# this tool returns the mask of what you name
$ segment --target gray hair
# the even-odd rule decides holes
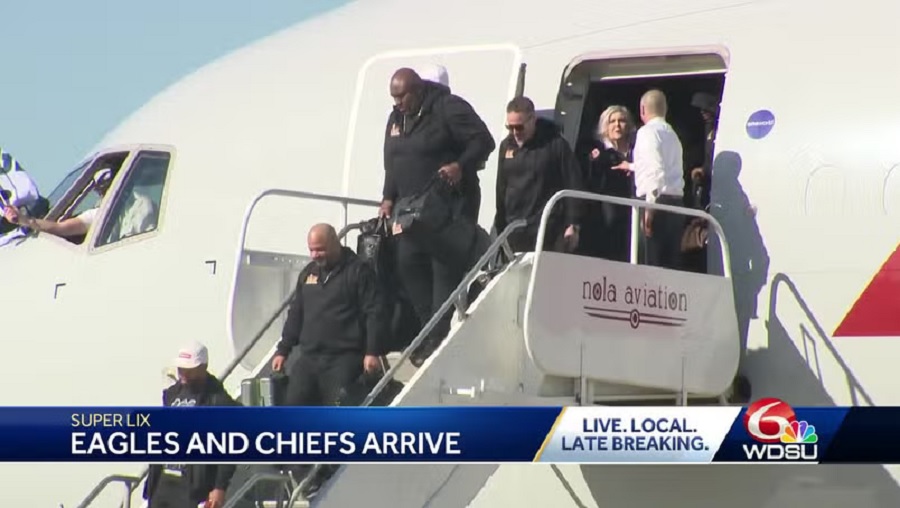
[[[626,124],[626,129],[625,138],[630,141],[636,132],[634,119],[630,112],[626,107],[619,105],[613,105],[606,108],[601,115],[597,127],[597,135],[606,145],[610,142],[607,138],[607,132],[610,119],[613,114],[618,113],[622,114],[625,118]]]
[[[659,90],[654,89],[645,93],[640,100],[640,104],[644,109],[646,113],[652,116],[665,118],[667,111],[667,102],[665,94]]]

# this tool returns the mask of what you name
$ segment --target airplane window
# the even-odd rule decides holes
[[[90,209],[96,208],[100,206],[100,197],[95,192],[91,192],[84,195],[83,197],[69,215],[70,217],[74,217]]]
[[[97,247],[117,242],[123,239],[155,231],[158,227],[162,198],[170,160],[170,154],[165,152],[148,152],[140,152],[135,160],[120,192],[116,195],[114,204],[97,243]]]
[[[59,201],[75,183],[90,163],[90,159],[83,163],[78,167],[66,175],[66,176],[49,195],[47,198],[50,203],[51,208],[56,205]]]

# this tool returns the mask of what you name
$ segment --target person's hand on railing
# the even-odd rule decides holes
[[[648,208],[644,210],[643,232],[646,237],[652,237],[652,226],[654,215],[654,210]]]

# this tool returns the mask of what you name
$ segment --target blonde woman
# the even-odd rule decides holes
[[[598,142],[589,153],[586,178],[586,184],[590,192],[628,198],[634,196],[634,181],[630,166],[634,137],[636,130],[633,118],[628,109],[623,106],[613,105],[605,109],[600,116],[597,131]],[[593,202],[582,227],[581,241],[582,245],[581,253],[585,255],[626,262],[629,258],[630,240],[630,208],[601,202]]]

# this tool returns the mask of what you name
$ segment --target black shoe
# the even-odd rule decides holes
[[[426,338],[410,356],[410,362],[417,368],[421,366],[434,352],[440,345],[442,341],[430,338]]]
[[[314,479],[303,488],[301,489],[300,493],[301,499],[309,500],[316,496],[322,486],[322,482],[316,479]]]
[[[300,492],[303,498],[308,500],[317,495],[321,488],[338,470],[339,466],[335,465],[322,465],[319,469],[306,485]]]

